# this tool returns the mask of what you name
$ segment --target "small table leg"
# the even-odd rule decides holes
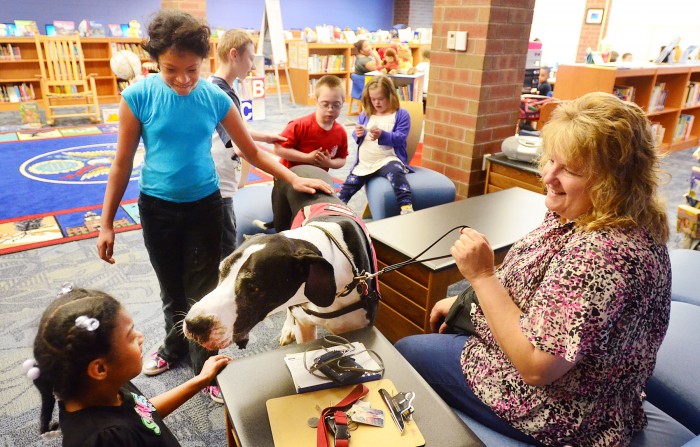
[[[237,437],[233,426],[231,422],[227,408],[225,406],[224,410],[224,414],[226,423],[226,429],[227,447],[241,447],[240,443]]]

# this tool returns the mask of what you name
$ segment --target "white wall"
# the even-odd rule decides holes
[[[581,26],[584,16],[585,0],[536,0],[531,31],[530,39],[539,38],[542,43],[542,66],[552,66],[556,64],[570,64],[575,62],[576,54],[578,48]]]
[[[680,45],[683,50],[689,45],[700,45],[700,0],[611,0],[611,10],[606,12],[608,22],[606,42],[621,55],[626,52],[631,52],[637,62],[656,58],[660,48],[678,37],[682,38]],[[574,63],[578,46],[582,22],[585,14],[585,0],[536,0],[530,39],[539,38],[543,45],[543,64],[549,66]]]
[[[606,40],[621,55],[626,52],[630,52],[634,55],[635,61],[644,61],[656,58],[661,47],[667,44],[677,37],[681,37],[680,46],[683,50],[689,45],[700,45],[700,1],[696,0],[613,0],[609,18]]]

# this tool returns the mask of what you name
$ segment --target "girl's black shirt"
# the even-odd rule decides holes
[[[59,402],[59,421],[63,437],[63,447],[124,447],[128,446],[159,447],[179,447],[180,444],[164,423],[160,415],[152,404],[130,381],[120,389],[122,405],[118,406],[92,407],[74,412],[67,412],[61,402]]]

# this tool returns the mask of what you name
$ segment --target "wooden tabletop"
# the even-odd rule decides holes
[[[460,230],[454,228],[462,225],[466,225],[486,235],[494,251],[506,249],[542,223],[546,211],[544,195],[516,187],[493,193],[474,197],[418,211],[412,213],[369,222],[367,227],[373,240],[383,244],[410,258],[419,254],[449,230],[449,234],[419,258],[425,259],[442,255],[449,255],[449,251],[458,237]],[[454,261],[451,256],[444,259],[422,262],[424,266],[432,270],[441,270],[453,265]]]

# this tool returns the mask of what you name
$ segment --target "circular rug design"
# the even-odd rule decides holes
[[[116,143],[102,143],[71,147],[48,152],[35,156],[22,163],[19,169],[23,176],[41,182],[65,184],[103,184],[107,182],[108,174],[116,155]],[[144,146],[140,143],[135,155],[133,168],[130,180],[139,179],[145,154]]]

